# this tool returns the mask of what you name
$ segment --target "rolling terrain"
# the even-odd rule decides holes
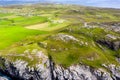
[[[49,4],[34,4],[32,5],[15,5],[0,7],[0,57],[1,55],[0,62],[0,73],[1,73],[11,78],[10,80],[120,80],[120,23],[120,9],[104,8],[88,7],[73,5]],[[0,75],[0,80],[5,77]]]

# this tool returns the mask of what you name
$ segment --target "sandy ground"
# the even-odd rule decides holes
[[[49,23],[45,22],[47,23],[43,23],[34,25],[26,26],[26,28],[30,29],[34,29],[39,30],[49,26]]]
[[[1,17],[4,18],[9,18],[7,19],[16,18],[20,16],[11,15],[9,16]]]

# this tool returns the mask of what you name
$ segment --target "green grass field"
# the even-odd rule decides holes
[[[47,18],[45,17],[28,17],[16,16],[12,18],[8,18],[10,17],[7,18],[8,15],[9,17],[9,14],[0,14],[1,18],[0,23],[0,35],[1,33],[0,38],[0,50],[5,48],[13,44],[14,43],[26,38],[26,37],[31,36],[43,34],[45,34],[48,32],[37,30],[33,30],[27,29],[23,26],[36,24],[38,23],[42,23],[47,21]],[[6,18],[3,17],[5,17],[6,15]]]
[[[13,44],[14,43],[26,38],[26,37],[36,35],[45,34],[48,32],[35,30],[30,30],[23,27],[15,26],[11,27],[5,28],[0,28],[0,35],[1,33],[0,38],[0,49],[3,49]]]
[[[50,23],[47,17],[39,16],[30,16],[32,17],[26,16],[17,16],[13,14],[11,18],[10,16],[12,15],[8,14],[0,14],[1,18],[0,23],[0,35],[1,33],[0,38],[0,50],[4,49],[4,48],[8,47],[14,43],[22,40],[26,38],[26,37],[38,35],[49,33],[46,31],[53,31],[64,27],[68,24],[57,24],[54,26],[55,25],[51,26],[49,26],[53,23]],[[39,24],[38,28],[35,29],[30,29],[25,27],[33,26],[31,27],[34,28],[35,25],[38,25]],[[43,26],[45,25],[40,25],[46,22],[47,23],[49,23],[49,25]],[[42,29],[40,28],[39,30],[39,27],[43,27]]]

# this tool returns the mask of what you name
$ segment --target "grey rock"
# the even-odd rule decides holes
[[[54,36],[53,37],[52,35],[53,39],[57,40],[61,40],[65,42],[69,41],[73,41],[78,42],[79,40],[73,36],[71,35],[64,34],[60,33],[62,34],[58,34]]]
[[[36,68],[35,68],[28,66],[28,63],[24,61],[20,60],[18,60],[14,62],[10,63],[10,62],[6,60],[4,64],[5,64],[5,69],[0,69],[1,70],[5,71],[4,74],[7,70],[7,73],[9,73],[9,75],[13,76],[18,78],[18,80],[47,80],[120,80],[120,67],[113,64],[109,65],[103,64],[102,66],[106,68],[108,70],[101,69],[103,68],[96,69],[92,68],[89,66],[83,65],[81,64],[73,65],[67,68],[65,68],[59,65],[55,65],[52,60],[51,57],[48,57],[41,52],[38,53],[40,53],[39,56],[41,59],[42,57],[45,58],[42,62],[38,64],[36,64]],[[110,72],[112,73],[109,73]]]
[[[1,77],[0,75],[0,80],[10,80],[4,77]]]

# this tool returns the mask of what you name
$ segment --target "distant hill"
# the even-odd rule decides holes
[[[88,6],[100,7],[113,8],[120,8],[119,4],[120,2],[119,0],[116,1],[112,0],[85,0],[87,1],[81,0],[0,0],[0,5],[11,5],[16,4],[14,5],[19,4],[24,4],[31,3],[29,4],[33,3],[31,4],[36,3],[55,3],[68,4],[74,4]]]
[[[29,0],[23,1],[15,0],[3,1],[5,0],[0,0],[0,5],[4,6],[7,5],[12,5],[16,4],[14,5],[21,4],[33,3],[37,3],[42,2],[38,0],[30,1],[32,0],[27,1]]]

